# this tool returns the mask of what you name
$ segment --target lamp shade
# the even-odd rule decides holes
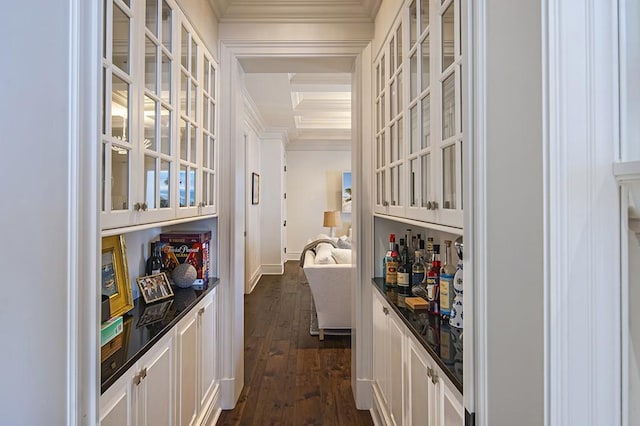
[[[341,225],[340,212],[338,211],[325,211],[324,213],[324,217],[323,226],[326,227],[331,228],[336,227]]]

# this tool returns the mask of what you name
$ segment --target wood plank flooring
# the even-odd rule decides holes
[[[284,276],[263,276],[251,294],[245,296],[245,380],[243,390],[234,410],[223,411],[217,425],[373,425],[369,412],[356,409],[351,386],[351,336],[326,336],[322,342],[309,334],[311,292],[298,262],[286,262]]]

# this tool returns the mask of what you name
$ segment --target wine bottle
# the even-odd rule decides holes
[[[418,296],[422,296],[426,295],[422,287],[425,274],[425,269],[420,250],[419,249],[415,251],[415,259],[412,268],[411,291],[413,295]]]
[[[397,284],[397,269],[399,265],[399,256],[397,251],[395,248],[395,234],[390,234],[389,241],[389,249],[386,253],[384,261],[385,267],[385,283],[389,286],[394,288]]]
[[[406,295],[410,293],[410,288],[411,272],[412,268],[408,260],[408,250],[405,239],[401,238],[400,241],[400,246],[402,247],[400,253],[400,263],[398,267],[397,274],[397,282],[399,289],[399,293]]]
[[[154,241],[151,245],[151,255],[148,259],[146,265],[146,274],[149,275],[157,274],[161,272],[162,261],[161,261],[159,244]]]
[[[428,305],[427,309],[430,313],[439,315],[439,279],[441,263],[440,264],[439,249],[439,244],[433,244],[433,258],[430,269],[426,272],[427,280],[426,278],[427,286],[427,297]]]
[[[440,302],[440,314],[444,319],[448,319],[451,314],[451,310],[453,303],[454,290],[453,287],[453,282],[456,269],[453,264],[453,260],[451,254],[451,246],[452,242],[449,240],[445,240],[445,252],[444,263],[440,270],[439,294]]]

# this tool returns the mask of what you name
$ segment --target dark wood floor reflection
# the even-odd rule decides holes
[[[325,336],[323,343],[309,334],[310,312],[310,289],[297,262],[286,262],[284,276],[264,276],[250,295],[245,296],[245,382],[239,401],[234,410],[222,412],[217,425],[373,425],[369,412],[356,409],[351,386],[351,353],[349,336]]]

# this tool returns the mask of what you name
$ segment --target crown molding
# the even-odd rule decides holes
[[[297,139],[298,140],[292,141],[285,145],[286,151],[351,151],[351,140],[335,141],[328,142],[324,140],[305,141]]]
[[[257,106],[253,100],[245,87],[243,87],[243,101],[245,116],[245,121],[254,131],[258,136],[264,131],[265,127],[264,120]]]

